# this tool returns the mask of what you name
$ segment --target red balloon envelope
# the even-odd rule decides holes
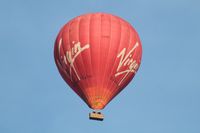
[[[54,53],[55,61],[59,71],[63,78],[66,82],[85,102],[89,107],[96,110],[100,110],[104,108],[121,90],[123,90],[132,79],[136,73],[141,63],[142,49],[141,43],[138,35],[136,31],[129,23],[122,19],[116,16],[110,14],[100,13],[92,13],[90,14],[82,15],[75,18],[68,22],[60,31],[57,37],[55,44]]]

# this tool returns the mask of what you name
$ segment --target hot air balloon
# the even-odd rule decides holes
[[[65,81],[74,91],[94,112],[89,114],[90,119],[103,120],[103,115],[99,111],[103,109],[108,103],[128,85],[135,75],[138,70],[141,63],[142,49],[141,42],[137,33],[135,29],[126,21],[119,17],[110,14],[104,13],[92,13],[79,16],[73,19],[63,26],[60,31],[56,39],[54,49],[54,59],[60,74]]]

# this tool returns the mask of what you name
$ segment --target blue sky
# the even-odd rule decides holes
[[[167,0],[163,1],[157,0],[124,0],[122,1],[110,0],[8,0],[1,0],[0,3],[0,106],[0,133],[95,133],[178,133],[199,133],[200,131],[200,61],[200,47],[199,43],[200,33],[200,1],[196,0]],[[91,110],[86,105],[65,83],[60,76],[55,65],[53,57],[53,47],[56,36],[62,26],[68,21],[74,17],[89,12],[107,12],[122,17],[133,25],[139,33],[143,47],[143,58],[141,67],[133,81],[130,85],[115,98],[103,111],[106,119],[102,122],[92,121],[88,120],[88,114]]]

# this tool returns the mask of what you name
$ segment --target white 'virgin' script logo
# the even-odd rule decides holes
[[[66,65],[68,61],[69,65],[70,65],[70,75],[72,75],[72,69],[73,69],[78,79],[79,80],[80,80],[80,76],[78,75],[77,71],[74,66],[74,63],[76,59],[81,53],[82,52],[90,47],[90,46],[91,45],[87,44],[82,47],[81,48],[81,43],[79,42],[72,41],[72,45],[73,43],[74,45],[70,50],[66,51],[64,58],[64,61]],[[59,50],[59,56],[60,54],[60,49],[62,42],[62,37],[59,42],[58,48]],[[70,76],[71,78],[72,81],[72,76]]]
[[[121,80],[118,85],[120,85],[128,75],[131,72],[136,73],[136,69],[137,70],[139,66],[137,62],[132,58],[133,54],[133,52],[139,45],[139,44],[137,41],[136,43],[132,49],[131,49],[127,55],[125,55],[126,51],[126,48],[125,48],[118,54],[117,58],[120,58],[120,60],[119,64],[117,68],[117,73],[115,74],[115,78],[116,77],[122,74],[125,74],[123,78]],[[128,66],[128,69],[127,70],[119,71],[122,66]]]

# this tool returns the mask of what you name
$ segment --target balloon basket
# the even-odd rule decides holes
[[[104,117],[103,113],[102,115],[101,112],[98,112],[94,111],[90,113],[89,114],[89,118],[90,120],[94,120],[103,121]]]

